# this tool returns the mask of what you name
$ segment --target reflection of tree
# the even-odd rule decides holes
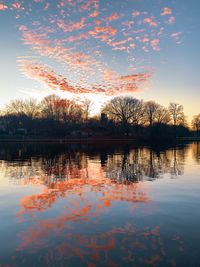
[[[185,154],[179,153],[183,151],[181,150],[177,150],[177,148],[174,148],[173,151],[173,159],[171,169],[171,173],[173,177],[178,175],[182,175],[184,170],[182,169],[184,168],[183,163],[184,155]]]
[[[176,175],[183,175],[183,165],[182,156],[181,152],[177,157],[177,152],[176,148],[170,150],[170,153],[167,152],[157,153],[151,149],[143,148],[136,148],[138,149],[131,150],[130,153],[126,153],[119,155],[114,155],[108,159],[106,169],[107,177],[111,179],[115,179],[119,181],[129,181],[136,182],[144,180],[153,180],[159,178],[166,173]]]
[[[115,262],[115,259],[109,258],[108,254],[115,250],[117,246],[117,235],[124,237],[128,234],[134,234],[132,227],[128,225],[121,229],[113,228],[106,233],[100,232],[91,236],[77,232],[76,223],[82,223],[97,220],[95,228],[100,223],[101,215],[107,211],[111,210],[115,202],[119,202],[130,203],[134,209],[138,203],[149,203],[148,191],[143,184],[129,183],[117,183],[107,178],[99,162],[87,159],[87,164],[83,166],[79,173],[79,178],[73,175],[77,173],[77,165],[73,171],[71,166],[70,176],[66,180],[52,181],[38,194],[24,197],[21,201],[21,206],[22,210],[18,213],[19,219],[25,214],[36,214],[51,208],[52,206],[59,198],[68,197],[67,206],[63,209],[61,214],[56,217],[48,219],[40,220],[34,227],[24,231],[20,234],[22,242],[18,249],[19,253],[25,249],[31,248],[36,252],[40,251],[44,249],[46,254],[57,254],[56,263],[62,258],[69,260],[74,257],[86,264],[87,260],[94,263],[98,259],[107,266],[108,263]],[[48,250],[48,242],[52,235],[55,235],[56,241],[59,237],[60,242],[52,249]],[[91,197],[95,193],[96,198]],[[62,236],[66,237],[63,240]]]
[[[3,169],[6,173],[5,175],[11,178],[16,184],[21,178],[24,183],[30,183],[34,181],[40,183],[47,185],[52,182],[63,181],[73,178],[79,178],[85,175],[88,179],[88,160],[90,159],[98,162],[101,161],[102,170],[107,178],[117,182],[136,182],[144,180],[153,180],[159,178],[164,174],[171,174],[172,176],[183,175],[184,160],[187,149],[181,148],[174,148],[162,151],[141,147],[132,148],[128,146],[124,146],[119,151],[111,150],[112,151],[102,149],[99,153],[94,151],[89,151],[68,149],[59,151],[53,153],[47,150],[47,154],[31,157],[31,155],[26,148],[18,150],[18,156],[20,159],[23,154],[24,160],[18,160],[15,153],[15,161],[4,161],[5,168]],[[198,154],[198,143],[197,145],[196,154]],[[27,151],[29,159],[24,153]],[[6,168],[7,164],[10,168]],[[3,153],[4,149],[0,151]],[[13,158],[10,155],[9,158]]]
[[[136,149],[130,152],[124,151],[124,153],[120,155],[112,155],[112,157],[109,157],[107,163],[105,170],[106,168],[106,177],[117,181],[118,182],[126,181],[129,182],[134,182],[138,181],[142,179],[142,176],[141,163],[139,163],[138,153],[138,149]]]
[[[20,234],[21,244],[17,249],[19,255],[25,251],[30,249],[32,253],[37,253],[41,261],[49,266],[54,266],[56,262],[60,266],[65,266],[67,263],[76,261],[75,265],[90,266],[116,266],[135,264],[138,266],[150,265],[157,266],[166,260],[165,246],[161,240],[160,229],[157,225],[139,228],[133,226],[133,224],[128,222],[121,227],[109,222],[105,230],[101,228],[104,223],[102,214],[111,211],[115,202],[123,202],[127,206],[129,202],[136,209],[138,204],[149,202],[148,192],[145,186],[141,183],[116,183],[104,177],[101,169],[96,172],[97,176],[93,179],[85,179],[85,177],[78,179],[70,179],[64,182],[59,181],[53,184],[53,187],[47,189],[37,195],[23,199],[22,203],[23,212],[27,214],[36,214],[50,208],[53,203],[61,196],[68,196],[67,206],[63,207],[61,214],[48,219],[38,220],[35,225],[24,230]],[[90,167],[94,167],[91,162],[88,162],[88,172],[90,177]],[[95,199],[90,197],[90,194],[96,192],[98,194]],[[172,247],[176,248],[177,245],[175,241]],[[139,254],[141,255],[139,260],[135,256]],[[80,231],[82,227],[85,231]],[[17,214],[21,217],[23,214]]]
[[[200,142],[197,142],[192,145],[193,147],[193,151],[192,149],[193,154],[193,158],[195,159],[198,164],[200,164]]]
[[[104,222],[105,215],[114,212],[116,206],[123,205],[124,215],[133,212],[141,212],[143,208],[150,207],[150,199],[147,186],[140,181],[147,180],[154,180],[160,177],[165,173],[171,174],[171,170],[180,170],[185,156],[187,150],[175,148],[163,152],[142,147],[132,148],[127,146],[118,151],[110,152],[105,150],[98,154],[88,153],[81,151],[67,150],[60,153],[51,153],[46,156],[33,157],[22,162],[3,162],[3,167],[12,181],[27,185],[37,184],[42,185],[40,193],[25,196],[21,200],[21,209],[17,215],[18,219],[34,218],[36,222],[20,233],[21,243],[17,249],[18,253],[16,257],[23,257],[23,251],[36,253],[42,263],[51,266],[59,265],[86,266],[131,266],[161,266],[166,260],[165,245],[162,240],[159,226],[154,224],[142,227],[126,221],[125,225],[115,221]],[[183,244],[179,244],[175,240],[172,244],[175,255],[181,252],[176,249]],[[56,214],[51,209],[62,200],[65,204],[58,207]],[[24,266],[29,266],[28,258],[24,258]],[[181,170],[175,173],[182,174]],[[135,256],[140,254],[140,258]],[[48,214],[43,216],[40,214]]]

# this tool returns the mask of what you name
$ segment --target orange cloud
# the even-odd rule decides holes
[[[85,21],[86,19],[85,18],[81,18],[81,20],[76,22],[67,23],[67,24],[63,21],[65,20],[59,20],[57,23],[58,27],[61,29],[65,32],[70,32],[83,29],[86,26]]]
[[[107,16],[107,21],[111,21],[119,19],[120,15],[116,13],[113,13],[115,14],[111,14],[108,18]]]

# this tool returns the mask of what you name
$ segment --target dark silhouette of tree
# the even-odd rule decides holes
[[[12,101],[6,106],[6,114],[13,115],[22,116],[24,115],[32,119],[37,118],[41,113],[41,106],[42,105],[38,104],[37,100],[33,99],[25,100],[18,100],[20,99]]]
[[[24,101],[22,100],[16,99],[18,100],[14,100],[9,103],[6,107],[5,113],[9,115],[24,115],[25,113]]]
[[[90,113],[92,109],[93,103],[91,100],[86,98],[87,99],[84,99],[81,103],[81,108],[82,106],[84,120],[87,122],[89,118]]]
[[[60,113],[59,104],[58,104],[61,99],[61,98],[55,95],[48,95],[50,96],[45,97],[42,102],[42,115],[46,118],[53,120],[59,120]]]
[[[144,122],[144,112],[145,112],[144,108],[144,104],[142,100],[134,99],[132,107],[131,121],[130,121],[132,125],[137,126],[142,125]]]
[[[164,107],[160,105],[159,105],[156,110],[155,117],[155,119],[156,123],[161,124],[165,124],[169,123],[170,119],[170,115],[168,110]]]
[[[59,120],[66,123],[79,123],[82,121],[83,115],[83,111],[80,105],[74,102],[76,101],[70,100],[60,99],[57,104],[58,104],[58,107],[60,116]]]
[[[115,137],[124,135],[143,140],[153,140],[160,141],[164,139],[171,140],[178,137],[190,136],[191,134],[187,126],[182,106],[174,103],[170,103],[169,110],[153,101],[144,102],[130,96],[123,97],[123,96],[116,97],[109,101],[101,110],[101,115],[91,116],[90,112],[93,103],[87,99],[82,101],[76,100],[63,99],[56,95],[49,95],[43,99],[39,104],[35,99],[25,100],[15,100],[10,102],[0,114],[0,133],[1,137],[6,138],[17,135],[25,136],[64,137],[70,136],[73,137],[89,137],[93,136],[104,137]],[[193,122],[193,129],[199,130],[199,125],[200,115],[194,117]]]
[[[183,107],[182,105],[175,103],[170,103],[168,108],[171,119],[172,122],[174,126],[177,126],[182,124],[183,126],[185,122],[185,119]]]
[[[43,101],[42,102],[42,108],[43,106],[42,113],[45,118],[47,118],[53,120],[65,122],[79,122],[82,118],[82,114],[83,112],[80,105],[79,105],[72,100],[61,99],[61,98],[55,95],[51,95],[46,97],[45,97]]]
[[[174,132],[174,137],[176,138],[178,133],[179,136],[180,134],[181,128],[179,127],[178,129],[178,126],[187,126],[186,118],[184,114],[183,106],[179,104],[175,103],[170,103],[168,108],[172,124],[173,124]]]
[[[145,110],[145,122],[152,127],[153,125],[156,121],[157,112],[159,108],[159,104],[158,104],[154,101],[149,101],[147,102],[146,102],[144,106]]]
[[[130,133],[129,132],[129,127],[131,124],[134,125],[138,125],[141,121],[143,114],[143,108],[142,101],[139,100],[134,98],[128,97],[116,97],[110,101],[102,110],[103,113],[107,114],[108,118],[112,120],[121,124],[126,134]]]
[[[195,116],[194,115],[192,122],[191,121],[192,128],[196,131],[197,137],[199,135],[200,127],[200,114],[199,114]]]
[[[41,114],[41,104],[36,101],[38,100],[32,99],[24,101],[24,105],[25,115],[30,118],[33,119],[38,118]]]

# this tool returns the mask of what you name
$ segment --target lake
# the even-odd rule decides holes
[[[121,145],[116,143],[107,145],[97,144],[46,145],[0,144],[0,267],[64,266],[76,267],[81,266],[91,267],[102,266],[161,266],[200,267],[200,143],[180,144],[173,146],[145,146],[133,144],[127,144]]]

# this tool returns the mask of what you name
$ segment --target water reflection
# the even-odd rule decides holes
[[[46,177],[42,183],[48,184],[53,181],[63,181],[71,178],[82,177],[88,178],[90,176],[89,169],[91,171],[97,168],[99,173],[94,174],[101,177],[103,171],[105,178],[113,179],[117,182],[125,181],[134,182],[138,182],[144,180],[153,180],[162,176],[162,174],[169,173],[173,176],[182,175],[184,171],[184,161],[187,151],[187,145],[179,147],[174,147],[170,149],[160,151],[158,150],[146,147],[137,147],[123,146],[117,149],[111,148],[91,148],[90,145],[86,146],[71,145],[63,148],[59,146],[36,147],[29,146],[17,147],[14,149],[10,147],[11,150],[0,147],[0,158],[5,159],[1,164],[7,172],[5,176],[8,176],[17,182],[21,179],[28,181],[33,182],[33,176],[38,176],[40,182],[42,177]],[[195,159],[199,159],[200,150],[200,146],[198,143],[193,145],[193,151]],[[91,168],[91,164],[96,164],[96,165]]]
[[[161,221],[145,219],[155,213],[155,206],[152,202],[150,189],[147,182],[166,177],[174,178],[184,174],[184,163],[188,155],[192,152],[194,158],[199,160],[199,144],[191,144],[190,146],[186,145],[178,146],[168,149],[163,149],[134,146],[108,147],[89,145],[81,146],[77,145],[65,146],[20,146],[16,147],[10,146],[0,148],[1,165],[1,176],[7,178],[12,185],[21,186],[23,191],[30,187],[37,187],[37,193],[33,193],[22,196],[19,203],[20,207],[16,212],[16,221],[24,227],[15,235],[18,242],[15,254],[10,259],[6,258],[1,266],[34,266],[45,266],[176,266],[184,254],[185,246],[177,231],[171,231],[165,241]]]

